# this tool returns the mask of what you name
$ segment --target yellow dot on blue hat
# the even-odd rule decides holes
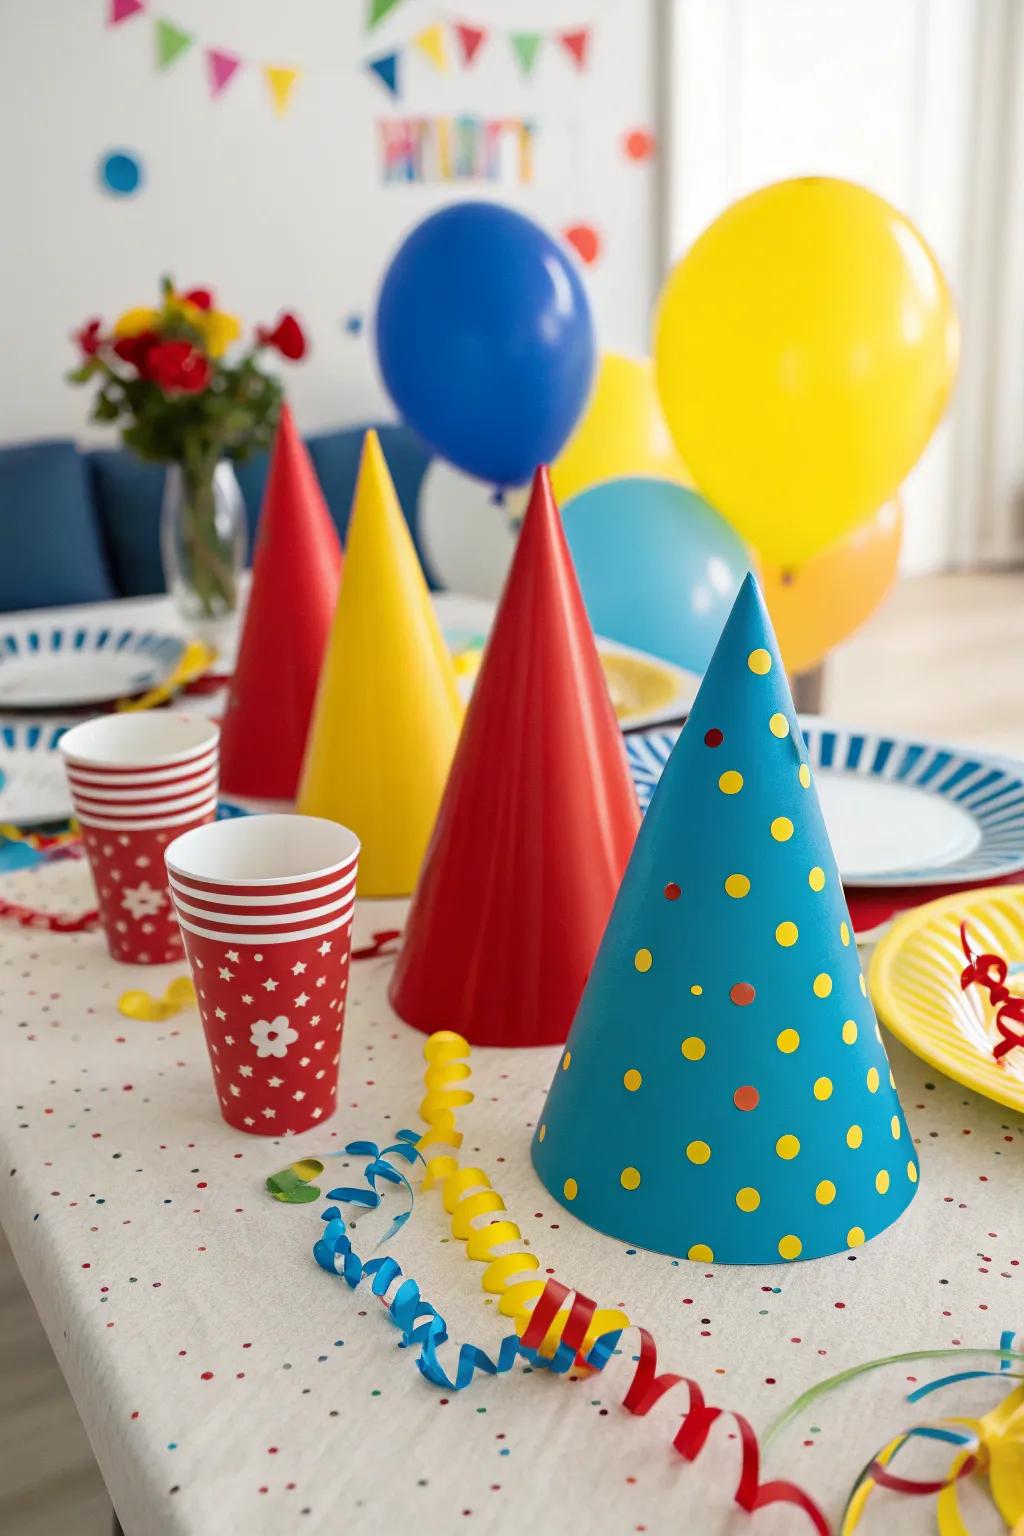
[[[800,1043],[799,1033],[794,1028],[786,1028],[779,1033],[776,1039],[777,1048],[785,1054],[790,1054],[797,1050]]]
[[[642,1075],[637,1069],[630,1069],[625,1072],[623,1082],[626,1089],[631,1092],[637,1091],[640,1087],[642,1083]]]
[[[862,1145],[863,1137],[863,1132],[861,1127],[856,1124],[852,1124],[849,1128],[846,1134],[847,1145],[852,1149],[857,1149]]]
[[[808,878],[808,883],[811,889],[816,892],[820,892],[824,887],[826,882],[825,871],[819,866],[815,866],[809,871]]]
[[[634,1167],[629,1166],[623,1169],[620,1175],[620,1182],[623,1188],[630,1191],[634,1190],[639,1187],[641,1180],[641,1176],[638,1170]]]
[[[826,973],[819,973],[815,978],[813,984],[813,990],[815,995],[820,998],[826,998],[831,994],[833,985],[831,977]]]
[[[793,836],[793,822],[788,818],[783,816],[775,818],[771,823],[770,830],[773,839],[780,842],[788,841]]]
[[[907,1177],[911,1183],[916,1183],[918,1179],[918,1172],[916,1164],[912,1161],[908,1161],[906,1169]]]
[[[891,1117],[890,1128],[893,1139],[899,1140],[901,1136],[901,1125],[899,1117],[895,1114]]]
[[[562,1070],[565,1071],[570,1067],[572,1058],[570,1050],[565,1051],[562,1061]]]
[[[850,931],[848,925],[845,920],[840,923],[840,935],[841,941],[844,947],[848,947],[850,942]]]
[[[575,1179],[569,1178],[563,1183],[563,1193],[565,1198],[570,1201],[576,1198],[578,1191],[578,1186]]]
[[[859,1031],[856,1022],[851,1019],[847,1019],[842,1026],[842,1038],[844,1043],[848,1045],[852,1045],[856,1043]]]
[[[781,1238],[778,1244],[778,1251],[783,1260],[796,1260],[802,1251],[802,1243],[798,1236],[787,1234]]]
[[[860,988],[862,995],[867,996],[867,988],[864,976],[861,974],[858,979]]]
[[[795,1135],[787,1133],[779,1137],[776,1143],[776,1153],[783,1160],[791,1160],[797,1156],[800,1150],[800,1141]]]
[[[698,1243],[691,1246],[687,1252],[687,1256],[691,1261],[702,1262],[713,1262],[713,1250],[707,1245]]]
[[[692,1062],[700,1061],[706,1053],[706,1044],[702,1038],[695,1036],[689,1036],[682,1041],[681,1052],[686,1059]]]
[[[694,1140],[687,1145],[686,1152],[687,1159],[692,1163],[698,1165],[706,1164],[711,1156],[711,1148],[706,1142],[699,1140]]]
[[[815,1191],[815,1198],[817,1202],[822,1205],[826,1205],[830,1204],[834,1201],[836,1194],[836,1186],[831,1180],[822,1180],[817,1185]]]
[[[767,649],[758,647],[750,652],[747,659],[749,669],[754,673],[761,676],[765,675],[770,671],[772,663],[771,656]]]
[[[798,927],[793,921],[784,921],[778,925],[775,931],[776,942],[782,947],[792,947],[798,940]]]
[[[831,1097],[833,1090],[833,1084],[831,1079],[826,1076],[820,1076],[815,1081],[813,1087],[814,1097],[819,1101],[823,1102],[827,1100]]]
[[[884,1194],[889,1191],[890,1183],[890,1176],[887,1170],[883,1169],[877,1173],[875,1180],[875,1185],[876,1189],[879,1194]]]
[[[846,1241],[848,1247],[856,1247],[862,1245],[865,1241],[865,1234],[862,1228],[855,1226],[848,1230]]]
[[[653,963],[653,957],[651,951],[646,948],[639,948],[634,955],[634,965],[636,970],[641,973],[645,973],[650,970]]]
[[[868,1071],[866,1077],[866,1082],[869,1092],[874,1093],[878,1091],[880,1079],[877,1068],[871,1067]]]
[[[783,739],[788,736],[790,728],[788,720],[784,714],[777,712],[770,717],[769,724],[769,728],[771,732],[776,738]]]
[[[750,892],[750,881],[747,876],[739,873],[733,873],[728,876],[723,884],[727,894],[734,899],[742,899]]]
[[[690,986],[690,991],[693,996],[701,996],[703,992],[702,986],[698,984],[694,984]]]
[[[538,1138],[541,1143],[543,1142],[546,1136],[547,1130],[546,1124],[542,1124],[539,1129],[539,1133]]]
[[[809,788],[811,783],[811,774],[808,765],[804,763],[799,766],[798,777],[800,785],[805,789]]]
[[[723,794],[730,795],[737,794],[743,787],[743,775],[735,770],[727,770],[720,775],[718,782],[719,789]]]
[[[757,1209],[760,1204],[760,1194],[755,1188],[747,1186],[738,1190],[735,1196],[735,1203],[740,1210],[748,1213]]]

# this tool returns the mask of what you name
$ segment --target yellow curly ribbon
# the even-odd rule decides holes
[[[457,1154],[464,1138],[458,1128],[456,1110],[472,1102],[474,1093],[464,1085],[471,1075],[469,1042],[455,1032],[441,1031],[430,1036],[423,1047],[426,1066],[420,1116],[428,1128],[417,1144],[426,1162],[425,1189],[439,1184],[443,1205],[450,1218],[452,1235],[464,1243],[467,1257],[486,1266],[481,1281],[484,1291],[499,1296],[499,1313],[512,1319],[520,1337],[526,1329],[535,1301],[545,1289],[547,1278],[537,1278],[542,1264],[528,1248],[517,1224],[505,1218],[506,1204],[482,1168],[460,1166]],[[630,1327],[628,1316],[617,1308],[596,1309],[579,1353],[583,1357],[601,1335]],[[556,1351],[570,1313],[564,1309],[554,1318],[539,1351],[547,1357]]]
[[[161,999],[141,990],[130,990],[122,995],[118,1004],[119,1011],[125,1016],[137,1020],[151,1022],[163,1020],[196,1005],[196,995],[194,985],[189,977],[183,976],[171,981]]]

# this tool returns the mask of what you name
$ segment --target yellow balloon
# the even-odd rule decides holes
[[[626,477],[641,476],[671,480],[688,486],[693,483],[674,445],[658,399],[652,361],[605,352],[600,361],[596,382],[581,421],[551,469],[552,488],[561,506],[577,494],[605,481]]]
[[[762,587],[778,640],[785,667],[795,675],[813,668],[836,646],[857,630],[876,609],[896,577],[902,533],[902,511],[898,497],[865,523],[797,569],[788,569],[762,561],[760,572]]]
[[[939,264],[911,222],[877,195],[852,183],[813,176],[771,185],[735,203],[704,232],[670,274],[658,303],[654,351],[657,385],[671,433],[701,492],[766,559],[794,567],[835,541],[890,498],[922,452],[945,408],[955,378],[959,325]]]

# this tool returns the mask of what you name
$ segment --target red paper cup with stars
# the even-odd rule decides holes
[[[328,820],[297,815],[267,815],[222,822],[193,830],[176,839],[165,851],[169,885],[197,995],[222,1115],[229,1125],[251,1134],[277,1136],[302,1132],[327,1120],[335,1111],[349,962],[359,843],[352,831]]]
[[[211,721],[161,713],[130,713],[91,720],[66,732],[59,743],[96,888],[101,920],[112,957],[126,963],[157,964],[181,959],[184,949],[168,891],[163,857],[167,844],[183,832],[212,821],[216,812],[219,731]]]

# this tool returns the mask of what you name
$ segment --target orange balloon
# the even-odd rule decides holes
[[[902,510],[898,497],[881,508],[874,517],[794,570],[762,562],[761,577],[766,602],[775,628],[785,666],[793,675],[815,668],[834,647],[854,633],[876,609],[895,578],[902,535]]]

